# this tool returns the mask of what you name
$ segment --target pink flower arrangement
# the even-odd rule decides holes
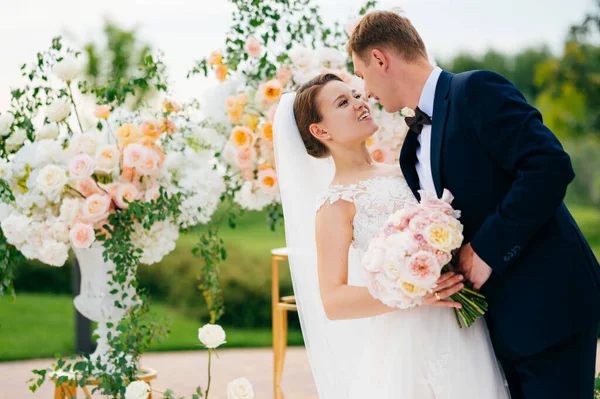
[[[451,205],[453,197],[449,191],[445,189],[441,200],[433,193],[420,190],[421,202],[417,205],[409,205],[390,216],[379,233],[371,242],[362,262],[367,281],[367,286],[371,295],[391,307],[406,309],[421,305],[425,296],[435,290],[437,281],[452,259],[452,252],[460,247],[463,241],[463,226],[458,220],[460,212],[453,209]],[[488,309],[482,295],[464,288],[451,299],[462,303],[464,308],[456,311],[463,323],[469,326]]]

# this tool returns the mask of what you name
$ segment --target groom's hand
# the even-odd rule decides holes
[[[458,269],[464,274],[465,278],[473,283],[473,289],[479,290],[489,278],[492,272],[491,267],[486,264],[475,252],[469,243],[462,247],[459,254]]]

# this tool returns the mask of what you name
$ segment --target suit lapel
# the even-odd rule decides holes
[[[432,176],[438,197],[441,198],[443,191],[441,169],[441,152],[449,103],[448,96],[450,85],[453,75],[447,71],[442,71],[436,86],[432,119],[431,140],[430,156]]]

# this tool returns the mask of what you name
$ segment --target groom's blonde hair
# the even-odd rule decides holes
[[[347,50],[349,55],[355,54],[368,64],[370,60],[369,53],[373,48],[385,48],[394,50],[407,61],[410,62],[420,56],[427,59],[427,54],[423,40],[408,18],[402,16],[399,12],[383,11],[375,11],[367,14],[361,19],[352,33],[347,46]]]

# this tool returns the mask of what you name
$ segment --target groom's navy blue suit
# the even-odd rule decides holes
[[[600,272],[598,263],[563,201],[567,187],[574,177],[570,160],[555,136],[543,123],[540,113],[528,103],[516,87],[500,75],[486,71],[474,71],[455,75],[443,70],[436,87],[431,132],[431,170],[438,197],[446,187],[455,197],[453,206],[462,211],[465,243],[470,242],[474,251],[493,269],[492,276],[481,289],[490,304],[487,320],[496,353],[505,370],[513,398],[565,398],[592,398],[596,342],[596,328],[600,315]],[[419,179],[415,169],[417,141],[416,133],[409,131],[402,149],[400,164],[405,177],[413,192],[419,189]]]

